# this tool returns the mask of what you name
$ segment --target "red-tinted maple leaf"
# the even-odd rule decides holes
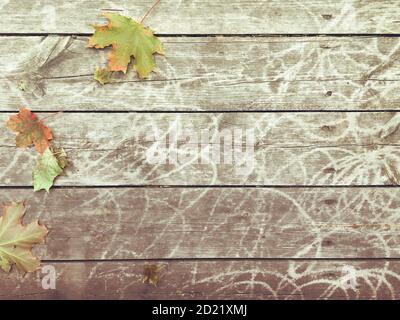
[[[37,150],[42,155],[49,146],[49,140],[53,139],[52,135],[51,130],[40,121],[36,115],[29,110],[25,108],[21,108],[18,114],[10,117],[7,123],[7,127],[13,131],[17,133],[16,140],[16,146],[22,148],[28,147],[34,145]]]

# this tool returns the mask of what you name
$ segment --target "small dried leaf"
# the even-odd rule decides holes
[[[144,268],[143,279],[143,283],[148,283],[156,287],[163,274],[161,273],[165,270],[166,266],[164,265],[145,265]]]
[[[105,68],[101,68],[97,67],[95,71],[94,78],[97,81],[101,84],[103,85],[109,83],[113,81],[112,76],[113,74],[114,73]]]
[[[55,147],[51,147],[51,150],[57,159],[59,166],[63,169],[68,166],[69,162],[68,157],[64,149],[62,148]]]

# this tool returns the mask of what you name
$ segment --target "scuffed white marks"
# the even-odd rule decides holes
[[[158,294],[165,291],[172,295],[191,295],[213,297],[248,297],[264,299],[321,298],[399,298],[400,266],[394,259],[388,264],[381,259],[362,262],[349,260],[356,257],[377,257],[394,258],[399,256],[400,191],[393,188],[282,188],[231,188],[136,188],[54,190],[55,194],[44,199],[27,191],[16,196],[21,200],[26,193],[30,198],[26,201],[36,208],[33,212],[41,212],[40,220],[53,224],[53,233],[59,235],[47,244],[47,249],[40,256],[47,259],[110,259],[205,258],[227,258],[238,257],[244,260],[232,262],[222,260],[217,262],[175,261],[176,265],[183,264],[187,267],[172,266],[157,288],[144,287],[142,280],[142,268],[132,269],[135,265],[132,261],[121,268],[109,262],[90,264],[74,264],[74,272],[57,279],[57,288],[70,288],[76,278],[77,287],[86,286],[86,290],[74,290],[73,294],[129,297],[135,294]],[[289,262],[252,259],[265,257],[300,258]],[[348,258],[347,261],[323,260],[311,261],[312,258],[339,258]],[[70,218],[70,212],[79,213],[78,221]],[[3,202],[12,194],[7,192]],[[68,208],[66,212],[54,208]],[[93,287],[99,288],[94,294]]]
[[[133,188],[90,191],[79,196],[79,201],[72,211],[79,212],[84,223],[77,225],[72,222],[62,228],[79,237],[79,246],[73,245],[64,250],[65,255],[80,259],[95,256],[104,259],[143,259],[164,257],[173,258],[233,258],[275,257],[290,258],[309,258],[398,257],[400,253],[398,246],[400,239],[399,233],[400,215],[397,209],[400,205],[400,193],[392,188],[386,189],[363,188],[355,189],[320,188],[300,190],[296,189],[200,188]]]
[[[137,20],[141,17],[137,17],[131,14],[127,8],[129,7],[129,0],[117,1],[118,2],[106,0],[108,1],[102,1],[102,7],[100,8],[101,12],[99,12],[99,14],[107,12],[114,12],[123,15],[131,17],[136,20]],[[105,19],[104,22],[106,21]]]
[[[233,118],[229,116],[216,117],[216,126],[205,127],[213,136],[218,136],[225,131],[233,128],[240,123],[244,131],[250,124],[255,130],[256,148],[254,157],[256,166],[246,175],[241,175],[235,170],[234,166],[209,159],[200,165],[196,158],[182,158],[176,163],[148,165],[144,163],[141,167],[152,169],[145,177],[147,181],[179,181],[178,176],[184,177],[186,172],[197,173],[196,177],[192,184],[196,182],[217,183],[230,183],[234,184],[250,182],[269,185],[282,184],[326,185],[331,184],[337,185],[344,184],[349,185],[386,184],[391,182],[385,174],[384,168],[388,164],[395,166],[399,163],[400,151],[398,147],[382,141],[378,136],[383,126],[376,123],[376,127],[362,124],[366,116],[348,113],[339,117],[324,115],[324,122],[320,122],[315,116],[301,116],[262,115]],[[179,145],[169,144],[169,154],[174,153],[179,154],[180,150]],[[216,169],[218,180],[210,180],[212,167]],[[191,120],[182,118],[179,121],[181,125],[192,124]],[[143,148],[145,152],[152,149],[152,144],[144,144]],[[139,137],[139,141],[146,140]],[[157,168],[163,169],[157,172]]]
[[[298,15],[292,18],[286,17],[291,21],[298,19],[300,23],[305,23],[301,26],[302,30],[306,30],[310,33],[319,33],[323,34],[336,33],[358,33],[362,34],[369,33],[396,33],[396,23],[387,23],[396,19],[396,11],[393,7],[393,2],[371,1],[353,1],[343,0],[341,1],[330,1],[326,2],[320,1],[312,3],[301,1],[294,1],[297,6],[297,11]],[[286,27],[291,29],[291,26]]]
[[[41,26],[41,31],[48,31],[46,32],[53,31],[57,31],[57,15],[56,8],[52,5],[46,5],[42,7],[41,13],[42,17]]]
[[[295,257],[299,258],[342,257],[358,257],[371,256],[388,257],[397,256],[399,252],[395,244],[399,241],[398,233],[399,215],[396,211],[400,201],[398,193],[387,191],[378,192],[361,190],[351,192],[327,192],[312,190],[301,195],[295,193],[279,191],[254,191],[246,193],[233,189],[213,190],[173,190],[169,192],[146,191],[145,195],[135,197],[138,209],[125,214],[118,210],[114,213],[115,217],[122,215],[120,222],[113,224],[117,231],[129,225],[136,227],[128,233],[116,235],[114,240],[106,245],[110,249],[102,258],[130,258],[134,252],[134,258],[165,257],[195,257],[199,258],[220,257]],[[133,199],[132,195],[125,191],[124,199]],[[291,273],[294,278],[301,268]],[[121,196],[117,196],[115,201],[121,202]],[[132,242],[132,237],[141,240]],[[336,280],[341,287],[340,277]],[[107,225],[102,230],[111,229]]]
[[[4,9],[2,8],[5,7],[9,2],[9,0],[0,0],[0,9]]]
[[[349,266],[344,262],[309,262],[288,262],[264,263],[260,262],[252,263],[246,262],[232,263],[227,266],[218,265],[208,266],[208,272],[201,273],[197,272],[195,281],[185,288],[207,288],[207,284],[214,288],[215,292],[207,295],[208,298],[225,297],[247,297],[255,299],[379,299],[399,299],[398,288],[400,284],[400,277],[396,266],[391,266],[389,262],[375,263],[370,266],[366,263],[353,263]]]
[[[340,30],[354,30],[354,27],[359,25],[357,17],[357,9],[353,5],[346,0],[341,2],[341,9],[338,15],[329,20],[330,20],[328,24],[320,26],[321,33],[334,33]]]
[[[400,114],[398,113],[397,113],[388,121],[382,127],[380,133],[380,138],[387,138],[393,134],[399,129],[400,121]]]
[[[161,2],[146,19],[145,23],[159,31],[170,34],[229,34],[304,33],[394,33],[398,30],[397,19],[398,11],[395,1],[366,1],[350,0],[310,1],[292,0],[283,2],[277,1],[221,1],[205,0],[199,1],[183,1]],[[150,1],[102,0],[94,7],[91,2],[83,1],[65,1],[57,2],[56,8],[60,18],[59,30],[63,32],[84,32],[88,30],[87,24],[95,21],[90,21],[100,10],[109,10],[116,11],[140,20],[154,2]],[[41,22],[33,13],[25,25],[5,15],[6,21],[11,22],[9,28],[14,29],[18,32],[23,28],[38,28]],[[32,6],[40,8],[53,2],[49,0],[44,1],[29,1],[21,10],[16,2],[11,2],[10,11],[18,9],[23,15],[28,15]]]
[[[294,295],[299,293],[310,292],[317,297],[323,299],[336,299],[340,298],[349,299],[365,298],[374,299],[378,298],[397,299],[399,296],[398,287],[400,283],[400,277],[397,268],[392,269],[389,262],[381,262],[368,267],[368,263],[364,263],[349,265],[345,263],[331,262],[322,263],[318,262],[303,263],[291,262],[289,265],[289,274],[296,283],[296,289],[289,294]],[[345,270],[347,276],[343,277],[343,270]],[[353,281],[353,285],[349,284],[348,280]]]
[[[314,106],[328,106],[333,103],[347,103],[351,106],[355,103],[362,107],[370,105],[383,106],[387,99],[393,99],[395,92],[395,82],[389,80],[397,76],[393,74],[395,67],[392,63],[398,54],[399,41],[394,41],[394,46],[388,51],[380,52],[379,47],[385,45],[385,40],[377,39],[372,39],[367,42],[358,43],[350,40],[339,41],[332,39],[326,39],[311,43],[307,41],[298,41],[284,49],[278,50],[273,48],[279,44],[271,44],[266,62],[260,65],[260,69],[264,71],[260,81],[269,79],[264,86],[265,99],[273,105],[283,104],[288,100],[287,94],[294,94],[295,104],[304,107]],[[310,88],[305,81],[306,79],[315,81],[314,87]],[[250,74],[246,80],[254,83],[254,74]],[[346,91],[340,86],[341,81],[346,81]],[[386,81],[384,86],[377,80]],[[282,102],[278,99],[283,95]]]

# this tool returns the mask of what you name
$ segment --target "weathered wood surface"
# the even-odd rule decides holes
[[[145,185],[345,185],[391,185],[400,183],[397,167],[400,160],[399,134],[399,113],[380,112],[375,113],[240,113],[188,114],[86,113],[82,114],[66,113],[50,116],[45,122],[54,130],[56,143],[65,148],[71,158],[71,165],[66,174],[57,180],[57,185],[80,186]],[[37,153],[32,149],[15,149],[15,135],[4,126],[0,126],[0,186],[28,186],[32,184],[31,172],[37,159]],[[232,148],[224,154],[224,139],[218,139],[218,133],[233,137],[235,129],[242,130],[243,137],[241,141],[236,138],[227,146]],[[151,163],[154,152],[177,159],[171,161]],[[175,127],[183,133],[176,145],[168,142]],[[244,139],[251,136],[246,130],[254,128],[254,155],[250,143]],[[0,122],[5,123],[10,114],[2,113],[0,117]],[[233,157],[233,151],[243,151],[244,157]],[[210,137],[201,141],[201,133],[207,133]],[[195,134],[198,141],[191,137],[188,141],[187,133]],[[218,158],[210,158],[214,149]],[[232,155],[231,159],[225,160],[224,155]],[[42,113],[40,117],[48,117],[48,113]]]
[[[91,188],[87,189],[55,189],[50,193],[34,193],[30,190],[3,190],[0,195],[0,203],[25,200],[28,207],[27,222],[38,218],[50,228],[47,244],[37,248],[37,254],[44,259],[55,260],[194,258],[354,258],[400,258],[399,246],[400,214],[398,209],[400,201],[400,189],[386,188],[222,188]]]
[[[294,299],[400,299],[400,265],[399,236],[400,172],[399,116],[400,97],[398,86],[400,78],[400,7],[396,1],[360,0],[267,1],[229,0],[162,1],[144,22],[160,34],[167,50],[167,57],[157,57],[158,73],[141,82],[132,70],[124,77],[118,76],[114,84],[101,86],[92,79],[94,69],[105,64],[109,50],[92,50],[85,47],[94,22],[103,22],[102,9],[118,12],[140,19],[155,0],[41,1],[0,0],[0,123],[4,122],[21,105],[36,111],[67,111],[61,114],[39,113],[54,131],[56,143],[67,150],[72,163],[50,194],[32,191],[31,172],[38,156],[33,150],[16,150],[13,133],[0,125],[0,203],[25,200],[28,208],[26,222],[38,218],[51,229],[47,242],[33,250],[48,265],[53,265],[57,273],[57,290],[42,290],[40,271],[23,277],[15,271],[0,276],[0,299]],[[159,132],[158,145],[176,126],[199,135],[204,131],[211,137],[241,129],[255,129],[254,157],[250,154],[245,165],[201,162],[198,156],[178,158],[178,163],[150,164],[145,152],[155,145],[149,134]],[[178,144],[160,152],[184,155],[187,146],[197,146],[204,158],[207,148],[224,145],[221,140],[209,144],[180,137]],[[142,281],[146,264],[164,265],[163,277],[156,288]],[[203,111],[216,113],[161,113],[164,111]],[[348,271],[355,275],[356,287],[349,285]],[[336,111],[331,113],[289,112],[294,111]],[[234,140],[233,149],[246,151]],[[257,113],[240,113],[236,111],[264,111]],[[159,111],[154,113],[138,113],[134,111]]]
[[[370,110],[399,109],[400,99],[398,88],[400,77],[400,38],[353,37],[349,38],[315,37],[267,38],[163,38],[168,57],[157,57],[158,73],[153,73],[148,81],[139,81],[132,68],[126,76],[117,77],[116,83],[102,86],[92,79],[95,68],[106,63],[109,50],[86,49],[87,38],[83,37],[2,37],[0,49],[0,111],[10,111],[21,105],[29,106],[32,110],[73,110],[190,111],[291,110]]]
[[[400,263],[396,261],[377,260],[363,261],[254,261],[242,260],[240,261],[154,261],[150,263],[165,267],[157,287],[143,282],[143,274],[146,262],[89,262],[61,263],[45,262],[45,265],[52,265],[57,273],[56,290],[43,290],[41,278],[45,275],[40,272],[23,277],[15,273],[0,277],[1,288],[0,299],[200,299],[400,299]],[[349,284],[355,284],[354,288]]]
[[[399,21],[400,11],[397,1],[362,0],[309,0],[305,1],[289,0],[285,1],[211,0],[182,1],[170,0],[163,0],[159,5],[144,22],[161,34],[274,34],[313,33],[400,33],[400,25]],[[85,33],[92,32],[90,24],[100,20],[101,10],[113,10],[133,17],[139,20],[152,5],[155,0],[138,0],[134,1],[118,0],[86,0],[58,1],[50,0],[32,1],[10,0],[0,0],[0,32],[5,33]]]

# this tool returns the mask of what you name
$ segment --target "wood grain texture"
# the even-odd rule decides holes
[[[400,11],[397,1],[388,1],[370,0],[366,1],[354,0],[309,0],[303,1],[291,0],[283,1],[213,0],[202,0],[188,1],[164,0],[144,22],[161,34],[262,34],[321,33],[400,33],[400,26],[399,21]],[[113,10],[135,18],[139,20],[152,5],[154,0],[138,0],[134,1],[120,0],[88,0],[82,1],[78,0],[64,1],[40,0],[25,2],[21,6],[21,0],[0,0],[0,29],[2,33],[82,33],[92,32],[90,24],[98,21],[102,10]]]
[[[21,105],[40,112],[54,132],[56,144],[65,148],[71,159],[70,167],[49,193],[32,191],[31,173],[37,159],[36,151],[15,149],[15,136],[2,125],[0,129],[0,204],[24,200],[28,208],[26,223],[38,218],[51,229],[47,242],[33,250],[48,265],[54,266],[57,274],[56,290],[42,290],[40,270],[24,277],[16,272],[0,274],[0,299],[400,299],[400,188],[396,187],[400,182],[400,123],[398,83],[400,79],[400,8],[397,1],[359,0],[266,1],[228,0],[162,1],[144,22],[160,35],[167,52],[167,57],[157,57],[158,72],[142,82],[131,69],[127,76],[117,75],[114,83],[102,87],[92,79],[95,68],[104,65],[109,51],[86,49],[87,35],[93,32],[90,23],[104,22],[100,12],[109,10],[140,19],[155,0],[49,1],[0,0],[0,123],[4,122]],[[245,165],[235,158],[233,163],[221,163],[214,159],[204,163],[208,148],[223,147],[223,141],[202,142],[179,137],[177,144],[162,146],[163,138],[170,136],[175,127],[200,135],[203,131],[211,137],[254,128],[254,154],[248,152]],[[164,266],[158,287],[143,283],[144,268],[150,264]],[[179,155],[176,163],[150,163],[146,152],[153,149],[168,155]],[[185,148],[197,146],[197,154],[188,157]],[[206,113],[161,113],[164,111],[202,111]],[[349,270],[355,277],[355,287],[349,286]],[[231,148],[245,151],[235,139]],[[331,113],[290,112],[295,111],[335,111]],[[56,116],[45,112],[68,111]],[[221,149],[220,157],[229,152]],[[247,113],[237,111],[263,111]]]
[[[86,113],[82,114],[66,113],[53,116],[47,119],[46,124],[54,130],[56,143],[65,148],[71,159],[71,165],[64,175],[57,180],[57,185],[78,186],[148,185],[301,185],[329,185],[333,186],[350,185],[389,185],[398,184],[398,169],[400,148],[398,144],[400,133],[398,129],[400,118],[397,113],[382,112],[378,113],[237,113],[187,114]],[[15,135],[2,125],[0,131],[0,186],[32,186],[31,172],[37,159],[37,153],[32,149],[15,149]],[[243,139],[223,140],[219,135],[234,136],[234,130],[242,130]],[[166,162],[153,162],[152,157],[156,152],[158,156],[167,155],[173,159]],[[254,129],[254,151],[244,138],[252,136],[245,130]],[[174,127],[184,135],[179,136],[176,143],[169,143]],[[10,114],[2,113],[0,117],[0,122],[5,123]],[[243,151],[243,156],[232,156],[233,151]],[[198,141],[191,137],[187,138],[187,133],[196,134]],[[202,142],[201,137],[204,132],[209,137]],[[232,150],[225,151],[224,141]],[[41,117],[46,117],[50,114],[40,113]],[[214,151],[218,158],[211,158]],[[233,158],[224,160],[228,154]]]
[[[155,261],[151,263],[166,266],[157,287],[143,283],[143,273],[146,262],[100,262],[48,263],[56,268],[57,275],[56,290],[43,290],[41,284],[43,274],[39,272],[22,277],[15,272],[0,278],[0,299],[222,299],[400,299],[400,263],[395,261],[251,261]],[[350,287],[346,270],[353,270],[355,277],[355,288]]]
[[[0,111],[14,110],[17,106],[24,105],[36,110],[67,110],[196,111],[300,110],[373,110],[398,109],[400,105],[398,86],[400,71],[400,38],[365,38],[361,37],[343,38],[324,37],[300,38],[223,38],[163,38],[167,53],[166,57],[157,56],[158,74],[153,73],[148,81],[139,81],[131,67],[127,76],[118,76],[115,83],[102,86],[92,79],[95,68],[106,63],[109,50],[86,49],[87,37],[1,37],[0,58],[3,62],[0,66]]]
[[[87,189],[56,189],[49,193],[34,193],[30,190],[1,190],[0,203],[25,200],[28,207],[27,222],[38,218],[51,230],[46,245],[37,246],[36,252],[41,258],[50,260],[119,259],[201,258],[400,258],[399,244],[400,214],[398,210],[400,199],[400,190],[396,188],[289,188],[282,189],[264,188],[111,188],[102,189],[91,188]]]

